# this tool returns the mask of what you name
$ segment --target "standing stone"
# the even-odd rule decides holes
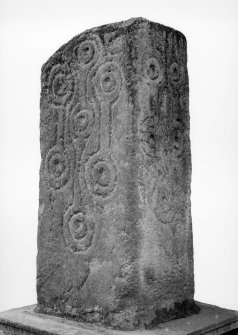
[[[189,130],[187,57],[185,36],[173,29],[139,18],[103,26],[89,30],[77,36],[58,50],[42,67],[42,78],[40,136],[41,145],[40,194],[38,240],[37,276],[38,312],[65,316],[87,322],[100,323],[121,329],[148,328],[161,322],[195,313],[199,311],[194,302],[193,252],[190,195],[191,165]]]

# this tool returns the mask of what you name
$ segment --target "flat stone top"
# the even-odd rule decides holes
[[[52,316],[40,314],[34,312],[35,305],[14,309],[0,313],[0,329],[3,328],[3,325],[8,326],[9,331],[14,326],[14,334],[18,334],[15,329],[19,329],[19,334],[32,334],[59,335],[94,335],[98,334],[111,335],[120,335],[124,334],[131,335],[154,335],[189,335],[212,334],[216,335],[223,334],[232,329],[238,329],[238,312],[198,302],[201,309],[200,313],[183,319],[179,319],[162,324],[155,329],[151,330],[121,331],[106,329],[101,326],[84,324],[79,322],[74,321]]]

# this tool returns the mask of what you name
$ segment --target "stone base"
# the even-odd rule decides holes
[[[34,312],[35,305],[24,307],[3,312],[0,313],[0,335],[19,335],[35,335],[39,334],[43,335],[97,335],[101,334],[108,335],[120,335],[124,334],[129,335],[177,335],[197,335],[204,334],[208,335],[231,334],[238,334],[238,312],[221,308],[207,304],[196,302],[201,309],[200,313],[184,318],[175,320],[161,324],[156,328],[152,330],[120,331],[96,325],[82,323],[58,317],[46,315]]]

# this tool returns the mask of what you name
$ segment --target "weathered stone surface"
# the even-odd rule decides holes
[[[38,311],[112,326],[120,329],[149,328],[161,322],[199,311],[193,302],[194,289],[192,233],[190,203],[191,158],[190,154],[186,41],[185,36],[176,30],[138,18],[89,30],[77,36],[58,50],[42,68],[41,116],[41,145],[40,194],[37,273]]]
[[[200,335],[204,334],[209,335],[218,335],[222,334],[237,335],[238,331],[238,312],[221,308],[207,304],[203,304],[198,302],[198,306],[201,308],[201,312],[188,317],[171,321],[161,324],[152,330],[148,330],[142,329],[130,331],[113,330],[110,328],[92,324],[87,324],[70,320],[64,318],[36,313],[34,311],[34,306],[29,306],[11,310],[0,313],[0,335],[34,335],[38,334],[51,335],[122,335],[132,335]],[[4,333],[1,333],[1,329],[3,329]]]

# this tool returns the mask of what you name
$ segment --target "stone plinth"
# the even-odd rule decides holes
[[[214,335],[227,334],[233,335],[238,334],[238,312],[220,308],[215,306],[205,304],[197,303],[201,310],[199,314],[196,314],[189,317],[175,320],[161,324],[152,330],[147,330],[143,329],[132,331],[126,331],[115,330],[97,325],[86,324],[53,316],[37,313],[34,312],[35,306],[30,306],[12,310],[0,313],[0,335],[35,335],[39,334],[50,335],[97,335],[101,334],[108,335],[186,335],[200,335],[204,334],[209,335]]]
[[[41,114],[40,128],[41,154],[37,274],[38,312],[68,317],[91,323],[98,323],[120,329],[130,330],[140,327],[150,328],[161,322],[198,312],[199,308],[194,303],[193,250],[190,200],[191,157],[190,153],[186,40],[183,34],[175,30],[140,18],[89,30],[77,36],[58,50],[42,68]]]

